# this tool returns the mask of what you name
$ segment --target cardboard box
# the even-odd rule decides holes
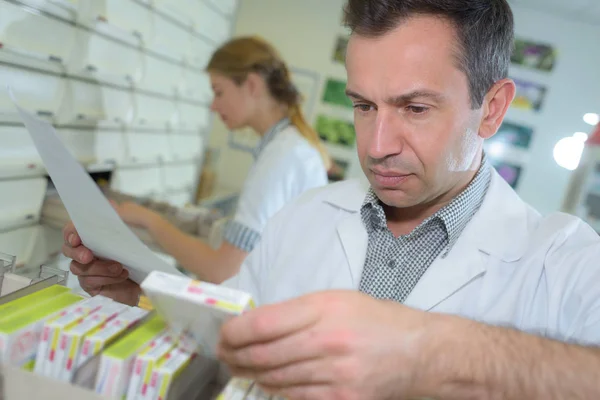
[[[13,314],[13,315],[0,321],[0,362],[2,362],[21,367],[33,368],[43,325],[46,320],[51,318],[65,308],[82,300],[81,296],[70,293],[65,293],[35,307],[29,308],[22,312]]]
[[[226,287],[198,281],[190,278],[172,275],[159,272],[153,272],[142,282],[141,286],[145,293],[150,299],[156,310],[168,323],[171,330],[179,337],[181,346],[189,352],[197,352],[214,359],[221,327],[225,321],[250,309],[254,306],[251,296],[244,292],[231,289]]]
[[[56,361],[51,376],[56,379],[62,381],[69,382],[73,376],[75,369],[78,364],[78,359],[83,337],[107,321],[111,320],[130,307],[116,302],[111,302],[102,306],[82,319],[76,324],[62,331],[60,335],[59,346],[56,355]]]
[[[157,314],[136,328],[117,342],[112,345],[102,353],[99,371],[96,380],[95,389],[97,393],[106,396],[111,396],[120,398],[126,394],[135,358],[150,342],[154,340],[165,330],[166,326],[165,322]]]
[[[154,368],[163,358],[167,354],[175,347],[176,343],[175,338],[166,331],[154,342],[143,351],[136,357],[127,393],[127,400],[136,400],[144,398],[148,391],[148,385]]]
[[[111,299],[101,296],[97,296],[82,301],[64,309],[57,317],[47,320],[44,324],[35,362],[34,372],[41,375],[52,377],[52,372],[54,367],[60,334],[63,330],[68,329],[79,322],[90,313],[96,310],[104,304],[112,303]]]
[[[20,298],[1,305],[0,306],[0,321],[10,317],[16,313],[19,313],[36,306],[57,296],[70,291],[66,286],[54,285]]]
[[[110,344],[127,330],[132,327],[148,314],[148,311],[135,307],[133,307],[118,315],[114,319],[105,322],[84,336],[80,354],[77,363],[77,367],[80,367],[97,354],[103,349]]]

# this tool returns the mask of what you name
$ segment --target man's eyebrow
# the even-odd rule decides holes
[[[416,90],[402,95],[390,97],[387,101],[388,103],[395,104],[404,104],[409,103],[418,99],[427,99],[432,100],[436,102],[444,102],[445,96],[440,93],[428,90]]]
[[[438,102],[442,102],[446,97],[440,93],[434,91],[428,90],[416,90],[402,95],[390,97],[387,101],[388,103],[395,104],[402,104],[409,103],[418,99],[427,99],[432,100]],[[358,100],[371,102],[362,95],[348,88],[345,92],[347,96]]]
[[[346,89],[345,94],[349,97],[353,98],[357,100],[368,101],[365,97],[358,93],[352,90],[348,89]]]
[[[346,89],[345,94],[349,97],[353,97],[357,99],[364,99],[364,97],[358,93],[350,89]]]

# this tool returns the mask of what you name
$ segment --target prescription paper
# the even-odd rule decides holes
[[[99,258],[117,261],[123,264],[130,274],[130,278],[140,284],[150,272],[155,270],[177,275],[183,275],[180,271],[157,256],[128,228],[85,170],[64,145],[52,125],[38,118],[19,106],[10,87],[9,94],[42,159],[47,170],[84,244]]]

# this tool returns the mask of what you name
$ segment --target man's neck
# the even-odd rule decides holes
[[[449,203],[453,197],[448,198],[444,195],[443,198],[439,198],[425,204],[420,204],[412,207],[400,208],[392,207],[382,204],[385,212],[388,228],[397,237],[409,234],[426,219],[433,215]]]
[[[456,197],[465,190],[472,181],[478,172],[481,166],[481,162],[477,162],[477,167],[468,171],[460,181],[449,190],[446,191],[429,201],[410,207],[400,208],[383,205],[386,217],[388,227],[393,234],[397,237],[411,233],[416,228],[424,221],[446,206]]]

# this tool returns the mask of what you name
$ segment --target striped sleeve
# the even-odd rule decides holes
[[[239,222],[233,220],[228,222],[228,223],[224,230],[223,239],[232,245],[246,252],[251,252],[259,241],[261,236],[260,233]]]

